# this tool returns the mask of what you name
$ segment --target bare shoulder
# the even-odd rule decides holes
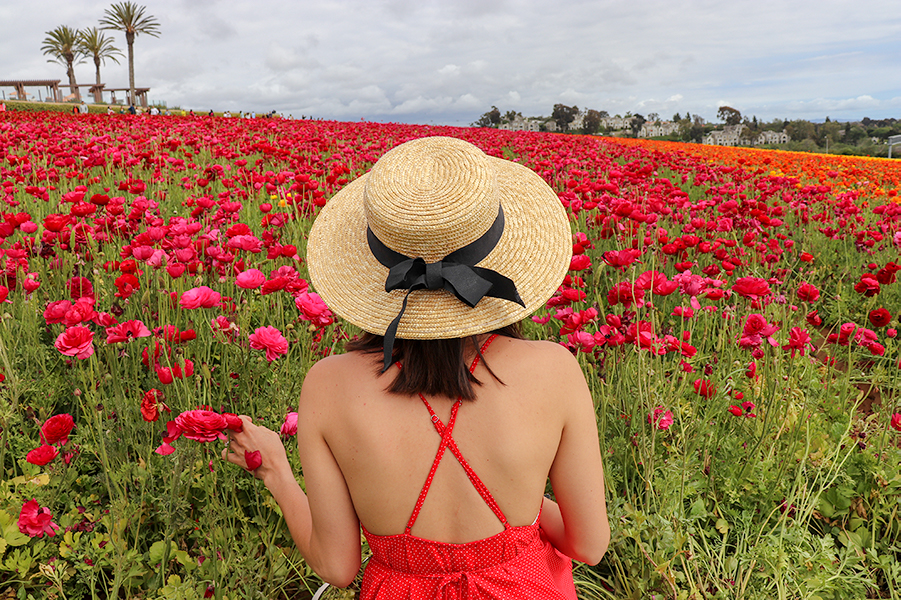
[[[377,376],[377,367],[372,356],[359,352],[351,352],[344,354],[331,355],[318,361],[311,367],[306,376],[303,383],[301,396],[302,402],[315,403],[349,397],[354,389]]]
[[[540,341],[508,339],[506,343],[512,355],[521,368],[530,370],[537,377],[545,376],[556,380],[573,378],[584,379],[579,363],[568,349],[560,344],[548,341]]]

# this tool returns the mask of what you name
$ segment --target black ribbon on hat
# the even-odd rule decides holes
[[[471,243],[449,254],[437,262],[427,263],[420,257],[412,258],[393,250],[380,241],[369,227],[366,235],[370,249],[377,260],[389,270],[385,285],[386,293],[400,288],[408,290],[400,311],[388,327],[384,336],[384,367],[382,372],[386,371],[392,363],[394,342],[400,321],[406,309],[409,296],[412,291],[423,289],[432,290],[444,289],[472,308],[485,296],[500,298],[525,306],[512,280],[490,269],[474,266],[490,254],[501,238],[504,228],[503,208],[499,208],[498,216],[487,232]]]

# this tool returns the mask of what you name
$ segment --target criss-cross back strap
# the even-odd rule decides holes
[[[405,533],[409,534],[419,514],[439,464],[446,449],[449,448],[464,469],[472,484],[506,529],[510,527],[505,516],[487,488],[464,458],[452,436],[453,429],[462,399],[460,398],[454,403],[449,420],[445,427],[424,396],[420,394],[421,399],[429,411],[432,423],[441,437],[440,444],[428,476],[418,498],[412,514],[405,529]],[[482,345],[470,368],[470,372],[474,371],[481,356],[490,344],[498,335],[494,334]]]

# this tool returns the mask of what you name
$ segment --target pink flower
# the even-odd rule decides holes
[[[673,423],[673,416],[671,410],[666,410],[663,406],[659,406],[654,408],[652,413],[647,414],[648,423],[660,430],[668,430]]]
[[[266,278],[263,272],[257,269],[248,269],[238,275],[235,282],[237,286],[246,289],[257,289],[265,282]]]
[[[580,254],[572,257],[570,266],[569,270],[574,271],[579,271],[587,269],[591,266],[591,260],[589,256],[584,254]]]
[[[26,461],[37,466],[44,466],[53,460],[59,453],[55,447],[45,444],[44,444],[26,454]]]
[[[138,338],[151,336],[151,333],[141,320],[132,320],[106,329],[107,338],[106,342],[107,344],[127,342]]]
[[[800,352],[801,356],[805,355],[806,350],[812,346],[811,341],[811,337],[806,330],[799,327],[793,327],[789,333],[790,337],[788,343],[782,346],[784,350],[790,350],[791,354],[791,357],[794,357],[796,352]]]
[[[69,356],[73,356],[79,359],[86,359],[94,354],[93,339],[94,333],[82,325],[68,328],[57,337],[54,346],[64,355]]]
[[[222,296],[217,292],[206,286],[200,286],[186,291],[182,295],[179,302],[180,306],[185,309],[207,308],[211,308],[219,304]]]
[[[319,295],[313,292],[299,294],[295,299],[296,306],[301,312],[301,319],[311,322],[315,327],[320,328],[324,327],[330,324],[334,321],[333,315]]]
[[[287,354],[289,346],[287,341],[282,335],[280,331],[276,328],[270,326],[257,328],[254,333],[249,336],[249,339],[251,348],[259,350],[265,350],[266,354],[266,359],[270,362],[276,360],[279,356]]]
[[[52,514],[45,508],[41,507],[35,499],[31,499],[23,504],[19,517],[18,524],[20,532],[31,537],[42,537],[45,533],[49,536],[53,537],[60,526],[52,522]]]
[[[295,412],[288,412],[280,430],[280,434],[284,437],[293,437],[297,435],[297,426],[298,414]]]

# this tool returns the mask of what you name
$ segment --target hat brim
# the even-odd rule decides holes
[[[473,309],[445,290],[416,290],[410,293],[406,310],[399,324],[397,337],[401,339],[441,339],[463,337],[494,330],[526,318],[545,303],[558,288],[566,274],[572,257],[571,228],[565,211],[557,195],[540,176],[520,164],[488,156],[496,171],[498,188],[505,218],[504,232],[496,247],[478,266],[491,269],[513,280],[526,307],[500,298],[483,297]],[[368,332],[382,335],[400,311],[407,290],[384,291],[388,269],[378,262],[369,249],[363,198],[368,172],[345,186],[327,202],[313,224],[307,246],[307,263],[313,287],[331,309],[344,319]]]

